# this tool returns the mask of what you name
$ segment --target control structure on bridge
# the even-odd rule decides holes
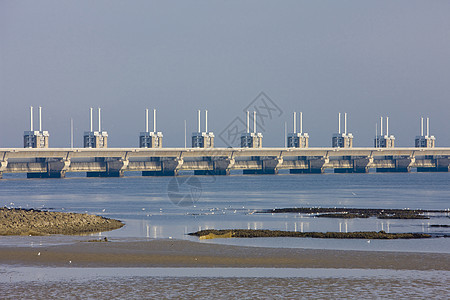
[[[201,132],[201,112],[202,111],[198,110],[197,123],[198,121],[198,130],[192,134],[192,148],[214,148],[214,133],[208,131],[208,112],[209,111],[205,110],[205,131]]]
[[[42,128],[42,107],[39,106],[39,130],[34,130],[33,113],[33,108],[31,105],[30,110],[30,130],[28,131],[24,131],[24,148],[48,148],[49,146],[49,132],[47,131],[43,131]]]
[[[308,133],[304,133],[303,130],[303,114],[301,111],[299,114],[299,123],[300,127],[299,128],[299,132],[297,132],[297,123],[296,112],[294,112],[293,115],[293,132],[288,134],[287,139],[287,147],[294,148],[308,148],[309,144],[309,137]]]
[[[101,113],[101,109],[99,106],[98,111],[98,131],[94,131],[93,126],[93,109],[91,106],[90,111],[90,131],[85,131],[83,136],[84,148],[107,148],[108,146],[108,135],[107,131],[102,131]]]
[[[140,133],[139,140],[139,147],[142,148],[162,148],[162,140],[163,136],[162,132],[158,132],[156,128],[156,109],[153,109],[153,132],[149,132],[149,117],[148,113],[149,111],[147,108],[145,111],[146,116],[145,127],[145,131]]]
[[[263,136],[262,133],[257,132],[257,114],[255,110],[253,113],[253,132],[250,132],[250,114],[248,110],[247,112],[246,132],[241,134],[241,148],[262,148],[262,140]]]
[[[352,148],[353,146],[353,137],[352,133],[348,133],[347,130],[347,113],[344,113],[344,132],[341,132],[341,113],[339,113],[338,116],[338,133],[333,134],[332,139],[332,147],[335,148]]]

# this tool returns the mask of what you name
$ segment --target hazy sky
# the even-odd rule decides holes
[[[268,102],[274,110],[265,112],[263,146],[284,146],[284,126],[287,121],[288,131],[292,131],[292,111],[303,111],[303,129],[310,134],[310,146],[331,146],[331,135],[337,131],[337,112],[347,112],[349,130],[354,136],[354,146],[372,146],[375,128],[380,116],[390,116],[390,133],[396,135],[396,146],[412,146],[420,128],[420,116],[431,117],[431,133],[437,137],[437,146],[450,146],[450,1],[360,1],[110,1],[41,1],[0,0],[0,147],[22,147],[23,131],[29,129],[29,106],[43,106],[43,127],[50,132],[50,147],[66,147],[70,145],[70,117],[75,121],[75,146],[82,146],[82,133],[89,129],[89,107],[101,107],[103,114],[102,128],[109,132],[109,147],[137,147],[139,132],[145,129],[144,108],[158,109],[158,130],[164,133],[163,145],[167,147],[184,146],[184,119],[188,126],[188,146],[191,133],[196,130],[196,110],[208,109],[209,129],[216,134],[216,146],[227,146],[229,137],[220,134],[245,119],[244,111],[262,91],[274,102]],[[263,100],[257,99],[255,103],[260,107]]]

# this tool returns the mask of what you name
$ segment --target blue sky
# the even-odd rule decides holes
[[[419,133],[421,116],[431,118],[431,133],[437,137],[437,146],[450,146],[449,116],[450,106],[450,1],[141,1],[18,1],[0,0],[0,147],[22,147],[22,132],[29,129],[29,106],[43,106],[43,127],[50,132],[50,147],[68,147],[70,142],[70,117],[75,121],[75,146],[82,146],[82,133],[89,129],[89,107],[101,107],[103,114],[102,128],[109,132],[109,147],[137,147],[139,132],[144,130],[144,108],[158,109],[158,130],[164,133],[163,145],[167,147],[184,146],[184,120],[188,121],[188,137],[196,128],[196,109],[208,109],[209,129],[216,133],[216,146],[228,146],[219,136],[237,118],[245,120],[245,109],[262,91],[280,108],[263,126],[264,146],[284,146],[284,125],[292,132],[292,111],[303,111],[303,129],[310,134],[310,147],[330,146],[332,134],[337,131],[337,113],[347,111],[349,131],[354,135],[354,146],[372,146],[375,128],[380,116],[390,116],[390,133],[396,135],[396,146],[413,146],[414,138]]]

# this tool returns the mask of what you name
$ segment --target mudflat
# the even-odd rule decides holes
[[[180,240],[158,240],[134,241],[118,240],[114,241],[94,240],[49,246],[29,247],[20,247],[0,246],[0,264],[6,265],[91,267],[267,267],[290,268],[352,268],[375,269],[416,270],[441,270],[450,271],[450,254],[440,253],[422,253],[307,249],[248,247],[226,245]],[[0,208],[0,235],[36,235],[59,234],[77,234],[112,230],[125,225],[120,221],[92,215],[34,210]]]
[[[146,241],[128,242],[124,241],[104,242],[78,242],[71,244],[30,248],[26,247],[0,247],[0,264],[5,265],[87,267],[268,267],[291,268],[345,268],[412,270],[441,270],[450,271],[450,254],[440,253],[422,253],[336,250],[247,247],[224,245],[178,240],[152,240]]]
[[[74,213],[56,212],[44,211],[32,209],[8,208],[0,208],[0,235],[36,235],[59,234],[78,234],[114,230],[125,225],[120,221],[99,216],[93,215]]]

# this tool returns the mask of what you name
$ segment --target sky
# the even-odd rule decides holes
[[[354,135],[354,147],[372,147],[380,116],[389,116],[389,133],[395,135],[397,147],[413,147],[415,136],[420,133],[420,117],[430,117],[430,133],[435,136],[437,147],[450,147],[450,1],[379,0],[375,1],[348,0],[288,1],[172,1],[0,0],[0,148],[23,147],[23,132],[30,127],[29,107],[42,106],[43,129],[50,132],[49,147],[70,147],[70,118],[74,125],[74,147],[82,147],[83,132],[89,130],[89,107],[102,107],[102,129],[108,131],[108,147],[137,147],[139,133],[145,130],[145,108],[157,109],[157,130],[163,133],[163,147],[184,147],[186,119],[189,146],[191,133],[197,130],[197,110],[202,109],[202,130],[204,130],[204,110],[208,110],[208,130],[214,132],[216,147],[236,146],[236,138],[245,127],[246,110],[257,111],[257,130],[263,133],[263,147],[284,147],[285,125],[289,133],[293,130],[292,112],[303,112],[303,131],[310,135],[310,147],[330,147],[332,134],[338,132],[338,113],[348,113],[348,131]]]

